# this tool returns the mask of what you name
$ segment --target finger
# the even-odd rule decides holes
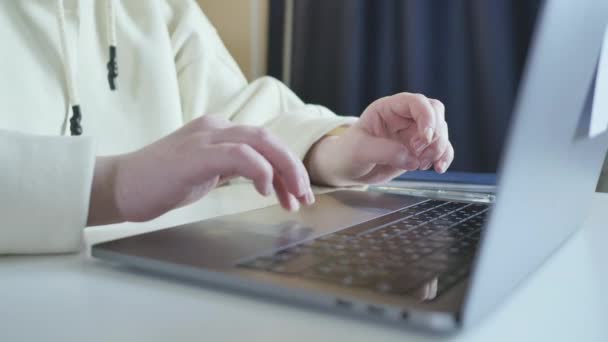
[[[434,147],[435,153],[427,152],[425,156],[421,157],[421,154],[431,145],[422,139],[418,135],[413,137],[410,142],[410,145],[421,161],[421,165],[430,167],[429,161],[433,161],[444,152],[449,142],[449,136],[447,126],[445,119],[445,108],[442,102],[435,99],[428,99],[434,109],[436,118],[437,128],[435,136],[431,144],[438,144]]]
[[[453,161],[454,157],[454,150],[451,144],[449,144],[445,152],[439,159],[435,164],[435,171],[439,173],[445,173]]]
[[[273,183],[276,194],[280,204],[283,208],[289,211],[296,211],[299,209],[299,205],[298,201],[286,188],[281,178],[279,177],[274,177]]]
[[[439,138],[443,135],[447,138],[447,130],[443,130],[442,126],[445,122],[445,107],[441,101],[434,99],[427,99],[433,108],[435,117],[435,134],[431,141],[419,134],[414,136],[410,141],[410,145],[417,156],[419,156],[429,145],[433,143]]]
[[[217,143],[226,142],[247,144],[265,157],[284,181],[287,190],[296,196],[303,199],[308,195],[312,194],[308,174],[301,160],[295,157],[291,152],[280,140],[265,129],[251,126],[233,126],[215,133],[211,143]]]
[[[445,121],[445,108],[444,104],[440,101],[436,99],[429,99],[429,101],[435,112],[436,116],[436,125],[438,125],[442,122]]]
[[[436,99],[429,99],[429,101],[435,110],[436,118],[436,126],[438,130],[436,133],[436,138],[442,137],[449,141],[449,132],[447,123],[445,119],[445,108],[444,104],[440,101]]]
[[[179,134],[186,135],[193,134],[197,132],[207,131],[215,129],[224,129],[233,125],[230,121],[221,116],[213,114],[207,114],[192,120],[178,130]]]
[[[378,165],[372,169],[369,173],[357,179],[360,182],[366,184],[378,184],[387,182],[397,177],[405,172],[403,169],[399,169],[388,165]]]
[[[421,138],[417,133],[415,136],[411,138],[410,143],[411,150],[412,150],[417,157],[419,157],[429,145],[433,143],[434,141],[430,143],[426,141],[426,139]]]
[[[411,156],[406,146],[402,144],[386,138],[367,136],[360,141],[362,141],[355,155],[356,161],[362,164],[368,164],[387,165],[404,170],[414,170],[419,167],[418,160],[413,156]]]
[[[438,138],[420,154],[419,158],[421,167],[421,169],[426,170],[430,168],[434,162],[438,161],[440,157],[444,154],[449,144],[449,141],[447,137],[447,125],[444,121],[440,126],[440,128],[438,131]]]
[[[390,105],[391,111],[397,115],[402,114],[409,113],[416,123],[417,128],[419,135],[425,139],[428,144],[432,141],[436,127],[436,119],[435,110],[428,99],[428,98],[421,94],[401,93],[402,94],[393,95],[391,100],[385,102]]]
[[[272,192],[273,169],[271,165],[264,157],[251,147],[245,144],[225,143],[220,144],[203,146],[199,155],[200,160],[195,160],[189,167],[189,176],[187,180],[195,184],[199,184],[218,176],[224,179],[240,176],[249,179],[253,182],[256,189],[261,195],[269,196]]]

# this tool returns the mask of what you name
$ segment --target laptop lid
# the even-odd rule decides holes
[[[590,129],[588,123],[600,121],[607,113],[596,105],[598,98],[595,94],[596,83],[605,82],[607,75],[596,72],[601,68],[606,69],[608,65],[598,65],[608,22],[608,0],[546,0],[538,23],[519,92],[506,148],[499,171],[497,200],[482,241],[463,311],[463,324],[468,325],[481,318],[567,239],[580,225],[589,206],[608,145],[607,134]],[[608,54],[608,46],[604,46],[604,54]]]

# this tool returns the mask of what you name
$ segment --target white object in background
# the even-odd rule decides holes
[[[265,75],[266,75],[266,55],[268,35],[267,36],[268,6],[268,0],[250,0],[250,66],[249,79],[254,80]]]
[[[596,82],[594,93],[589,131],[589,137],[594,137],[608,130],[608,25],[605,31],[597,69]]]
[[[282,79],[283,83],[289,87],[291,82],[291,71],[293,35],[293,27],[294,5],[294,0],[286,0],[285,3],[284,35],[283,38],[283,61]]]

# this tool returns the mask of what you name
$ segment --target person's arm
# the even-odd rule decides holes
[[[28,254],[76,252],[80,249],[83,229],[88,226],[130,221],[148,221],[176,208],[192,203],[205,195],[219,184],[235,177],[244,177],[251,180],[259,194],[270,196],[274,187],[281,203],[288,210],[298,209],[295,198],[308,205],[313,203],[314,199],[304,166],[279,140],[264,129],[250,126],[236,125],[216,116],[205,116],[192,121],[176,131],[138,150],[129,153],[95,158],[91,139],[83,137],[56,137],[31,135],[0,130],[0,163],[2,170],[0,177],[0,254]]]
[[[421,169],[426,170],[433,168],[437,173],[444,173],[454,159],[454,150],[449,140],[447,123],[445,121],[445,109],[442,103],[435,99],[430,99],[420,94],[399,93],[376,100],[365,109],[360,118],[354,125],[344,128],[338,135],[325,137],[316,143],[308,153],[305,163],[312,179],[318,180],[329,185],[371,184],[389,181],[405,171]]]
[[[89,137],[65,137],[39,136],[0,130],[0,219],[0,254],[61,253],[78,251],[81,246],[82,232],[87,222],[89,199],[94,167],[93,143]]]
[[[407,170],[434,168],[438,172],[445,172],[453,160],[454,152],[448,138],[443,105],[440,101],[417,94],[404,93],[380,99],[369,106],[359,119],[338,116],[322,106],[305,104],[281,82],[273,78],[263,77],[248,84],[246,80],[214,29],[195,3],[191,1],[183,3],[184,8],[177,8],[175,22],[180,23],[170,33],[174,43],[176,69],[181,93],[182,108],[185,122],[205,113],[217,113],[237,123],[264,126],[281,139],[299,158],[304,160],[313,183],[336,186],[384,182]],[[346,133],[338,137],[326,137],[327,133],[341,126],[350,126]]]
[[[92,226],[119,223],[124,221],[116,197],[116,182],[119,170],[119,166],[122,156],[98,156],[95,161],[95,165],[90,197],[89,209],[87,221],[87,226]]]
[[[204,114],[218,114],[235,123],[265,127],[285,143],[299,158],[303,159],[311,146],[328,132],[339,126],[352,124],[357,118],[338,116],[323,106],[304,103],[287,87],[280,81],[271,77],[264,77],[248,83],[235,61],[225,47],[214,28],[194,1],[182,2],[183,7],[174,9],[176,18],[172,21],[179,23],[169,31],[174,44],[176,68],[180,87],[183,115],[186,122]]]
[[[119,155],[97,157],[92,185],[88,225],[100,225],[127,221],[136,222],[148,221],[176,208],[187,205],[201,198],[218,185],[235,177],[244,177],[252,181],[257,191],[264,196],[269,196],[274,188],[281,204],[287,210],[295,210],[300,205],[295,200],[307,205],[312,204],[314,199],[306,171],[302,162],[289,151],[280,140],[263,128],[233,124],[219,116],[207,115],[193,120],[174,132],[136,151]]]

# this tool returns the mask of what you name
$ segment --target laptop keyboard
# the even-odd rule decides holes
[[[241,267],[307,278],[344,286],[363,288],[382,293],[417,297],[422,300],[434,300],[468,275],[471,262],[475,252],[489,207],[485,204],[475,204],[436,200],[427,200],[392,214],[390,221],[363,229],[358,225],[283,249],[271,255],[257,257],[239,264]]]

